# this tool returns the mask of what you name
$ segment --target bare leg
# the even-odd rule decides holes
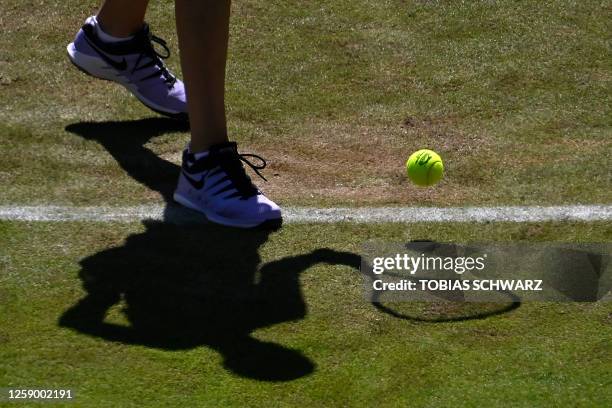
[[[135,33],[142,27],[146,10],[149,0],[105,0],[100,9],[97,15],[97,19],[104,31],[108,34],[117,37],[127,37]]]
[[[224,98],[225,88],[225,72],[229,32],[230,0],[175,0],[176,18],[182,69],[186,89],[191,131],[191,152],[198,152],[206,150],[212,145],[228,141]]]

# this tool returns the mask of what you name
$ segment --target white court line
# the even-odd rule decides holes
[[[513,222],[574,221],[612,221],[612,205],[570,205],[564,206],[455,207],[377,207],[331,208],[283,207],[283,222],[288,223],[332,223],[341,222],[364,223],[375,223],[390,222],[394,223],[439,222]],[[82,221],[105,222],[134,222],[146,219],[159,220],[173,223],[192,222],[206,222],[203,216],[179,206],[150,205],[150,206],[116,207],[104,206],[88,207],[54,206],[0,206],[0,220],[21,221]]]

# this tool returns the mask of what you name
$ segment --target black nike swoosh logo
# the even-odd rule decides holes
[[[203,174],[199,181],[197,180],[192,178],[183,170],[182,172],[185,177],[188,181],[194,188],[199,190],[203,188],[204,184],[204,178]]]
[[[117,70],[122,71],[127,68],[127,62],[125,58],[122,59],[122,61],[116,61],[112,59],[105,55],[104,51],[98,47],[91,41],[85,36],[86,41],[100,56],[103,60]]]

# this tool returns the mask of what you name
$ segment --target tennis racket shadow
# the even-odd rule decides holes
[[[371,304],[379,311],[398,319],[423,323],[449,323],[473,320],[480,320],[511,312],[521,306],[521,299],[511,292],[504,290],[497,291],[507,301],[501,302],[466,302],[463,290],[447,290],[445,291],[427,291],[429,301],[384,301],[380,298],[385,294],[377,290],[369,292]],[[429,240],[415,240],[406,244],[407,248],[422,252],[429,252],[436,249],[436,255],[457,256],[457,248],[456,244],[441,243]],[[459,279],[453,271],[438,271],[435,280],[442,280],[453,281]],[[393,277],[418,283],[422,278],[409,275],[397,275],[387,272],[386,274]],[[366,281],[374,281],[376,277],[365,264],[361,266],[362,273],[367,273]]]

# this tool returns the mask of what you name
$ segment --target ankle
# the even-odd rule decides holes
[[[220,137],[218,141],[217,140],[211,141],[202,142],[198,140],[192,140],[189,146],[189,152],[194,154],[198,154],[204,152],[208,152],[212,146],[213,146],[229,142],[227,136],[223,137]]]
[[[123,41],[133,39],[134,37],[134,33],[138,31],[140,27],[130,27],[127,29],[124,27],[119,27],[111,23],[102,22],[98,15],[93,17],[95,25],[96,33],[100,39],[104,42],[110,43]]]

